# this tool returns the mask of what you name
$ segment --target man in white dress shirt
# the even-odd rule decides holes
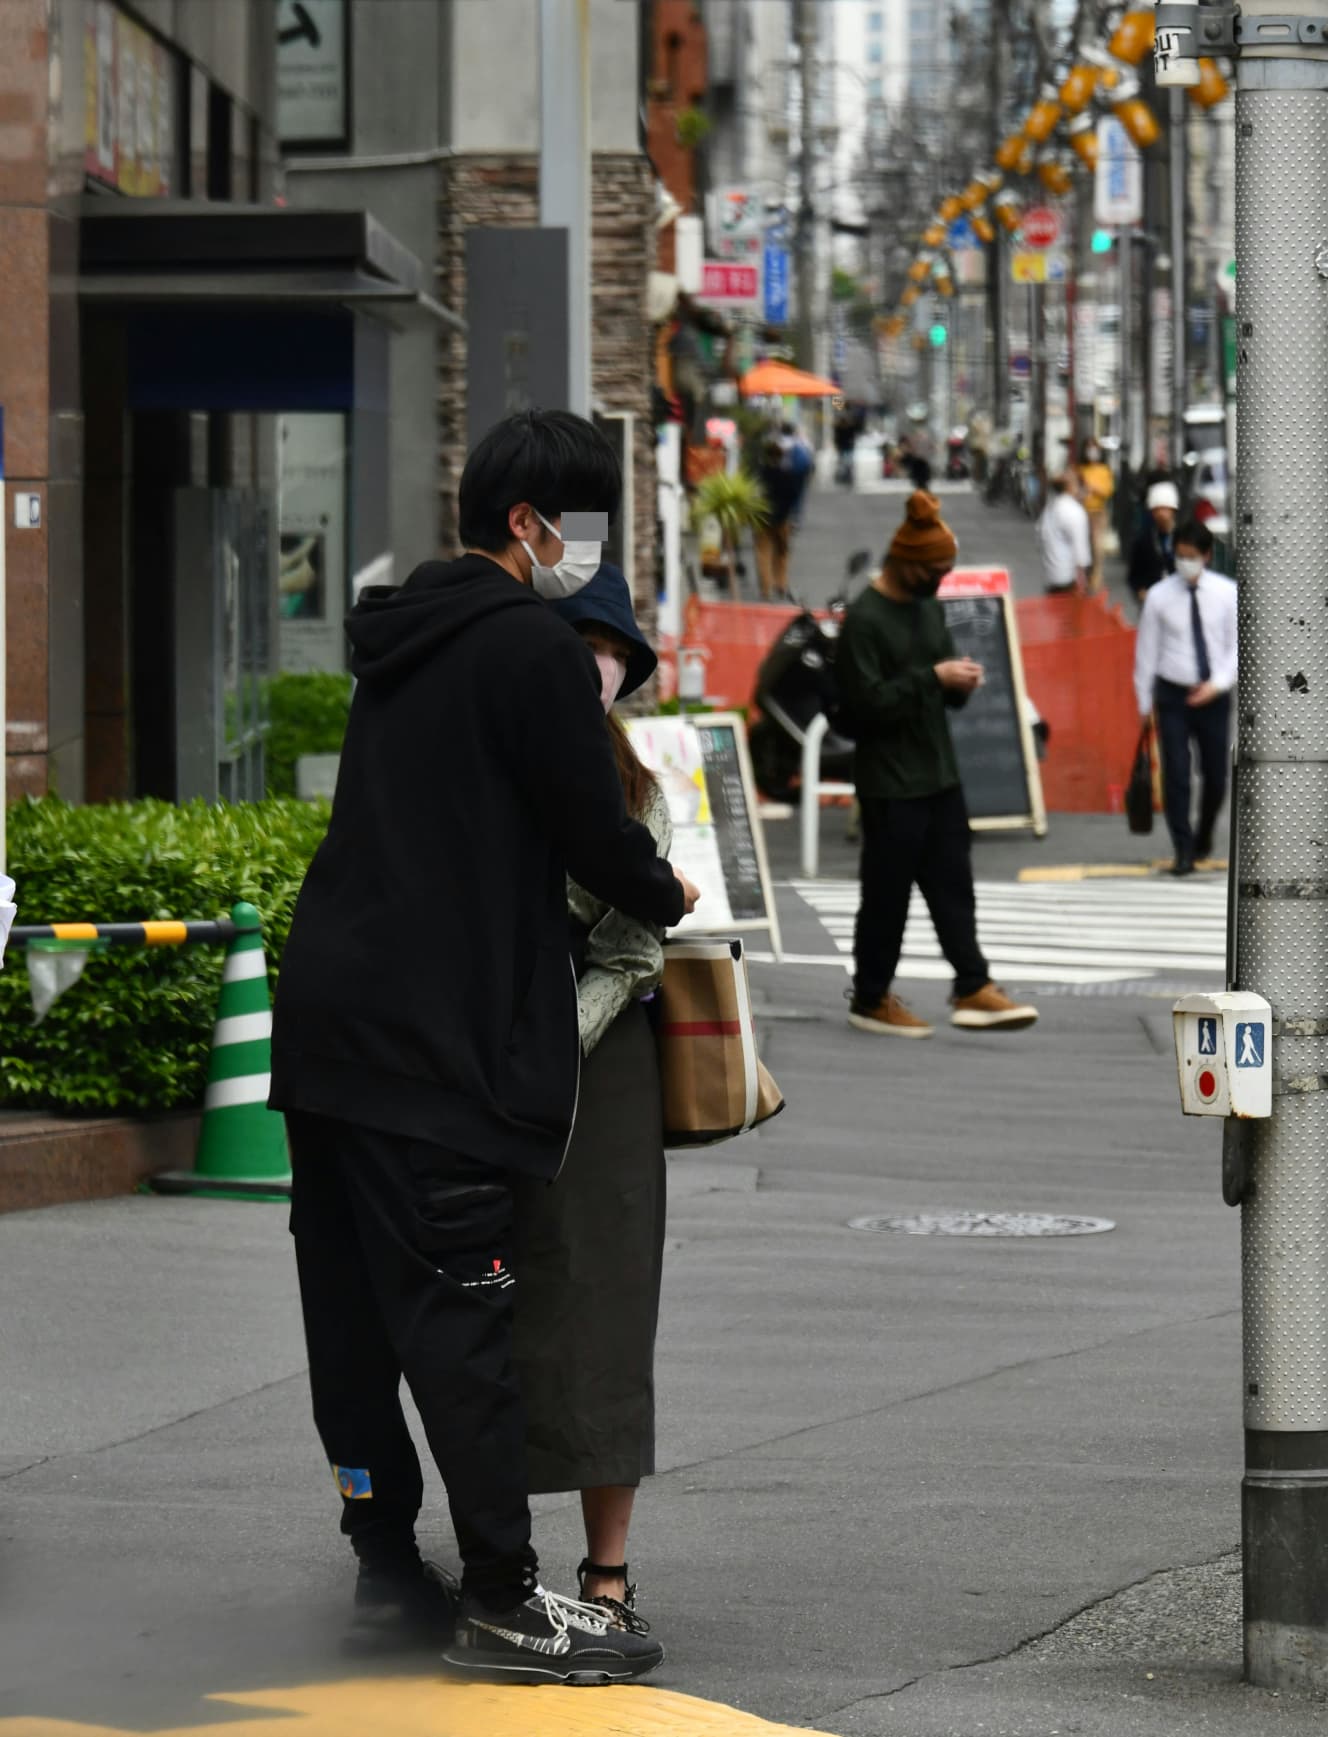
[[[1049,497],[1037,527],[1045,590],[1048,595],[1070,595],[1084,592],[1092,567],[1091,523],[1087,512],[1077,497],[1073,478],[1065,473],[1052,479]]]
[[[1145,720],[1156,713],[1162,760],[1166,817],[1175,852],[1173,875],[1192,874],[1196,860],[1211,856],[1214,826],[1227,788],[1231,695],[1237,680],[1237,585],[1207,567],[1214,540],[1202,524],[1191,520],[1177,529],[1174,544],[1176,571],[1145,592],[1136,643],[1135,686],[1140,715]],[[1191,822],[1191,742],[1197,747],[1202,781],[1197,836]]]

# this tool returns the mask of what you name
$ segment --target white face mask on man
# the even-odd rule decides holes
[[[571,596],[587,585],[602,563],[602,544],[597,541],[563,541],[563,556],[551,566],[540,563],[529,543],[523,540],[522,545],[532,562],[532,587],[541,598],[550,601]],[[535,509],[535,515],[550,534],[562,540],[558,531]]]
[[[1204,570],[1204,561],[1201,557],[1181,556],[1176,556],[1176,570],[1179,575],[1188,582],[1192,583],[1198,580]]]

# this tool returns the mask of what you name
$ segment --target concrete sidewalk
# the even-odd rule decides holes
[[[1127,998],[1065,1000],[1032,1032],[1002,1039],[941,1031],[931,1044],[893,1045],[848,1032],[837,972],[756,967],[766,1054],[790,1107],[758,1134],[702,1155],[671,1157],[671,1218],[659,1356],[660,1474],[645,1486],[629,1557],[668,1657],[658,1687],[843,1737],[1250,1732],[1319,1733],[1324,1714],[1241,1689],[1230,1555],[1237,1542],[1241,1469],[1238,1220],[1220,1201],[1218,1130],[1178,1116],[1166,1005]],[[261,1205],[137,1198],[0,1218],[0,1476],[5,1493],[5,1621],[0,1627],[0,1735],[56,1734],[39,1717],[104,1730],[195,1728],[236,1717],[203,1695],[345,1681],[375,1668],[344,1655],[350,1573],[332,1486],[311,1428],[292,1266],[281,1209]],[[849,1228],[854,1219],[943,1209],[1089,1215],[1115,1224],[1103,1235],[1011,1240],[922,1236]],[[437,1669],[429,1654],[393,1661],[373,1713],[377,1733],[416,1733]],[[613,1694],[576,1699],[577,1731],[688,1730],[652,1703]],[[574,1498],[538,1502],[538,1538],[552,1585],[567,1586],[582,1548]],[[455,1560],[441,1492],[432,1480],[424,1539],[444,1561]],[[434,1731],[470,1731],[441,1686]],[[491,1732],[544,1728],[534,1710],[490,1720]]]

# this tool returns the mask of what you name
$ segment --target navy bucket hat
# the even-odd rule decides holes
[[[606,562],[601,564],[590,581],[575,594],[552,602],[549,606],[574,629],[591,623],[606,628],[630,647],[626,676],[619,698],[624,698],[644,685],[655,672],[659,658],[639,629],[633,612],[629,586],[621,570]]]

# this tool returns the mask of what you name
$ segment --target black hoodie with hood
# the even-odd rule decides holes
[[[275,1003],[271,1103],[276,1109],[312,1112],[443,1146],[504,1168],[551,1177],[561,1165],[574,1114],[580,1061],[575,986],[569,951],[565,876],[632,916],[667,926],[682,918],[682,891],[647,830],[628,818],[605,722],[595,661],[576,633],[491,559],[421,564],[398,591],[363,598],[348,620],[356,681],[329,830],[309,867],[283,954]]]

